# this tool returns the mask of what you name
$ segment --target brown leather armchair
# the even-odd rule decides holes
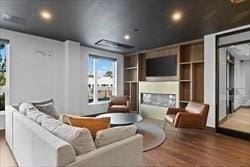
[[[128,96],[113,96],[111,99],[110,103],[109,101],[108,112],[130,112],[130,101]]]
[[[169,122],[175,126],[173,127],[180,128],[195,128],[202,129],[206,127],[207,120],[209,109],[209,105],[206,104],[202,104],[194,102],[189,102],[185,109],[179,108],[168,108],[166,113],[165,120]],[[165,129],[166,121],[165,123],[164,127]]]

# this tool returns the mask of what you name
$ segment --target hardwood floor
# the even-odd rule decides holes
[[[231,129],[244,132],[246,133],[250,133],[250,108],[240,108],[235,112],[225,117],[227,118],[223,120],[225,121],[221,121],[220,126],[221,127],[229,129]]]
[[[4,138],[4,131],[2,130],[0,130],[0,167],[17,167],[17,165],[14,158],[13,157],[6,142]]]
[[[159,147],[155,149],[148,152],[144,153],[144,158],[145,166],[148,167],[154,166],[158,167],[173,166],[200,166],[204,167],[206,166],[211,167],[219,166],[232,167],[250,167],[250,141],[245,140],[227,136],[220,134],[215,133],[213,129],[199,130],[183,129],[185,130],[178,130],[177,135],[176,134],[176,130],[171,125],[167,125],[166,131],[167,135],[166,141]],[[161,126],[162,122],[153,120],[157,124]]]
[[[219,134],[216,134],[212,129],[200,130],[178,130],[177,134],[176,131],[177,130],[168,125],[166,129],[167,137],[166,141],[162,145],[155,149],[144,153],[144,163],[146,167],[153,167],[182,166],[199,166],[206,167],[204,166],[213,167],[217,166],[234,167],[250,167],[250,141],[248,141]],[[4,134],[0,131],[0,167],[15,167],[16,165],[11,153],[10,152],[4,139]],[[146,120],[154,123],[162,127],[163,122],[155,120],[150,119]]]

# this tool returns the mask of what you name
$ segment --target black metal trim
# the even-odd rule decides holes
[[[216,65],[215,74],[216,78],[215,83],[216,86],[215,91],[215,102],[216,100],[215,109],[215,124],[216,132],[231,136],[240,138],[248,140],[250,140],[250,133],[246,133],[230,129],[219,127],[219,58],[218,49],[222,47],[224,46],[222,45],[219,48],[218,45],[218,40],[220,37],[227,36],[233,34],[242,33],[240,32],[250,31],[250,28],[246,28],[240,30],[229,32],[224,34],[220,34],[215,36],[215,41],[216,55],[215,61]],[[225,45],[235,45],[244,43],[248,43],[250,40],[244,40],[246,41],[242,41],[228,44],[223,45],[226,47]]]
[[[219,48],[228,47],[234,45],[238,45],[246,43],[250,43],[250,40],[242,40],[244,41],[234,42],[231,43],[218,46],[215,48]]]
[[[250,31],[250,27],[249,27],[242,29],[228,32],[226,33],[216,35],[216,37],[219,37],[217,38],[227,36],[240,33],[247,31]]]

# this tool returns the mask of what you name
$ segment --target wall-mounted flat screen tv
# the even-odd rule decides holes
[[[171,56],[167,56],[155,58],[146,59],[146,76],[149,77],[163,77],[172,76],[176,76],[177,72],[177,56],[175,55],[169,55]]]

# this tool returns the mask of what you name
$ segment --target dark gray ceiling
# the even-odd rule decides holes
[[[250,24],[250,0],[234,6],[229,0],[31,0],[0,0],[0,11],[1,15],[0,22],[0,27],[17,31],[38,35],[63,41],[68,40],[80,41],[81,45],[110,50],[116,52],[125,53],[157,47],[163,46],[169,44],[200,38],[207,34],[243,25]],[[135,46],[135,49],[125,50],[110,49],[103,47],[97,47],[94,43],[102,39],[105,39]],[[49,9],[53,14],[54,19],[50,23],[42,21],[39,16],[40,9]],[[2,15],[7,14],[25,18],[25,24],[18,24],[4,21]],[[179,23],[174,23],[171,19],[171,15],[175,10],[179,10],[183,12],[183,18]],[[124,41],[123,36],[128,33],[132,36],[130,41]],[[137,32],[133,31],[136,28],[140,30]]]

